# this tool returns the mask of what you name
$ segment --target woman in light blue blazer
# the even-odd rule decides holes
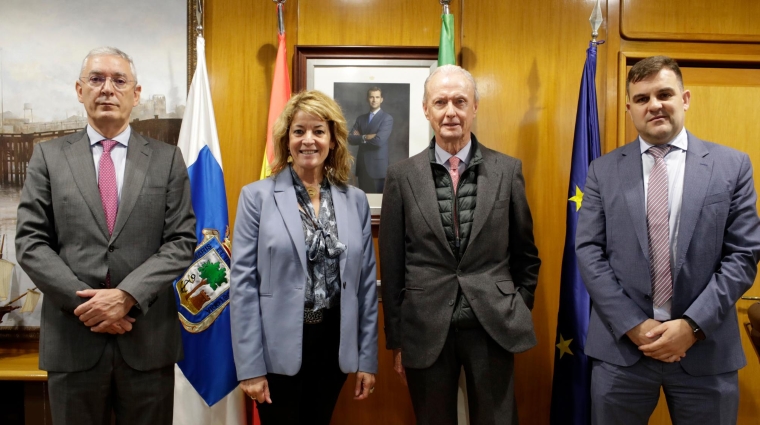
[[[377,310],[376,269],[368,203],[364,192],[347,184],[351,158],[347,148],[347,126],[338,104],[320,91],[306,91],[292,97],[275,124],[273,133],[275,156],[271,177],[247,185],[241,191],[234,230],[231,279],[231,308],[233,351],[240,386],[249,397],[256,399],[262,424],[328,424],[347,373],[356,373],[355,400],[366,399],[373,390],[377,365]]]

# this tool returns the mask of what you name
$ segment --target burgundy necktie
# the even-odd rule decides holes
[[[670,299],[673,293],[672,275],[670,263],[670,257],[668,199],[668,183],[667,168],[663,157],[670,151],[671,145],[662,146],[654,146],[648,149],[647,153],[655,158],[655,163],[650,172],[648,184],[647,199],[647,227],[649,243],[650,267],[650,274],[652,281],[653,298],[655,306],[661,306]]]
[[[454,194],[456,192],[459,180],[458,165],[459,167],[460,160],[457,156],[453,156],[449,158],[449,166],[450,164],[449,173],[450,173],[454,190]]]
[[[118,207],[118,190],[116,178],[115,167],[110,153],[112,149],[118,142],[111,140],[102,140],[103,152],[99,161],[98,184],[102,204],[104,211],[109,232],[109,235],[113,233]],[[110,271],[108,270],[105,283],[107,288],[111,287]]]
[[[118,142],[111,140],[102,140],[103,152],[100,159],[99,164],[98,182],[99,190],[108,228],[109,234],[113,233],[118,207],[118,191],[115,168],[111,155],[111,150]]]

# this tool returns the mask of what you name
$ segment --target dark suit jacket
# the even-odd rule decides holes
[[[89,138],[84,131],[36,145],[30,161],[18,209],[16,244],[18,262],[45,296],[42,305],[40,347],[40,368],[47,371],[66,372],[88,370],[98,361],[111,334],[94,333],[72,313],[85,300],[74,295],[77,290],[101,289],[110,269],[111,285],[127,292],[136,299],[140,308],[129,313],[136,318],[132,331],[115,337],[124,360],[134,369],[149,370],[169,365],[181,359],[182,351],[176,305],[171,286],[173,280],[190,264],[196,243],[195,220],[192,209],[187,171],[179,149],[165,143],[142,137],[133,130],[128,144],[124,182],[113,235],[109,235],[98,189]]]
[[[362,161],[370,177],[377,179],[385,178],[387,170],[389,157],[388,150],[388,141],[393,128],[393,117],[385,112],[381,109],[368,124],[369,113],[359,116],[349,134],[348,140],[350,145],[358,145],[357,161]],[[361,137],[367,134],[376,134],[376,137],[365,142]],[[360,135],[353,135],[353,130],[358,130]]]
[[[423,368],[431,366],[440,353],[447,337],[458,291],[460,287],[484,329],[499,345],[511,352],[525,351],[536,344],[530,309],[533,303],[540,263],[532,232],[532,220],[526,197],[520,161],[480,145],[483,161],[478,167],[476,205],[469,244],[458,265],[446,239],[439,210],[428,150],[389,167],[383,198],[379,239],[383,303],[387,349],[401,348],[404,367]],[[473,135],[473,149],[477,142]]]
[[[686,315],[695,321],[706,334],[706,340],[695,343],[680,362],[685,371],[692,375],[708,375],[737,370],[746,364],[739,333],[735,303],[754,281],[760,256],[760,223],[756,208],[756,196],[749,157],[745,154],[729,148],[700,140],[689,133],[676,259],[672,270],[674,290],[672,301],[672,317],[676,319]],[[636,140],[594,161],[590,166],[577,226],[576,249],[579,268],[593,303],[585,351],[587,355],[619,366],[631,366],[643,355],[624,333],[653,316],[642,164],[639,144]]]

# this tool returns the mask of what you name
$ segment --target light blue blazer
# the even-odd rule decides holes
[[[302,358],[303,320],[307,266],[304,235],[291,173],[286,170],[272,177],[249,184],[241,190],[235,223],[232,256],[231,283],[231,326],[234,358],[239,381],[268,374],[294,375],[300,370]],[[377,308],[376,267],[369,208],[365,193],[355,187],[331,185],[331,189],[338,231],[338,239],[348,247],[340,256],[340,277],[341,281],[339,366],[343,372],[377,372]]]

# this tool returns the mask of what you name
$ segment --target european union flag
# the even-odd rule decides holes
[[[568,195],[566,227],[566,236],[563,256],[557,331],[551,409],[551,424],[584,425],[590,423],[590,391],[591,365],[583,350],[586,342],[591,306],[590,297],[581,278],[577,265],[575,251],[575,240],[578,212],[582,205],[583,192],[590,162],[600,156],[600,146],[598,116],[595,84],[596,62],[596,42],[591,42],[588,49],[580,89],[574,137],[571,171]]]

